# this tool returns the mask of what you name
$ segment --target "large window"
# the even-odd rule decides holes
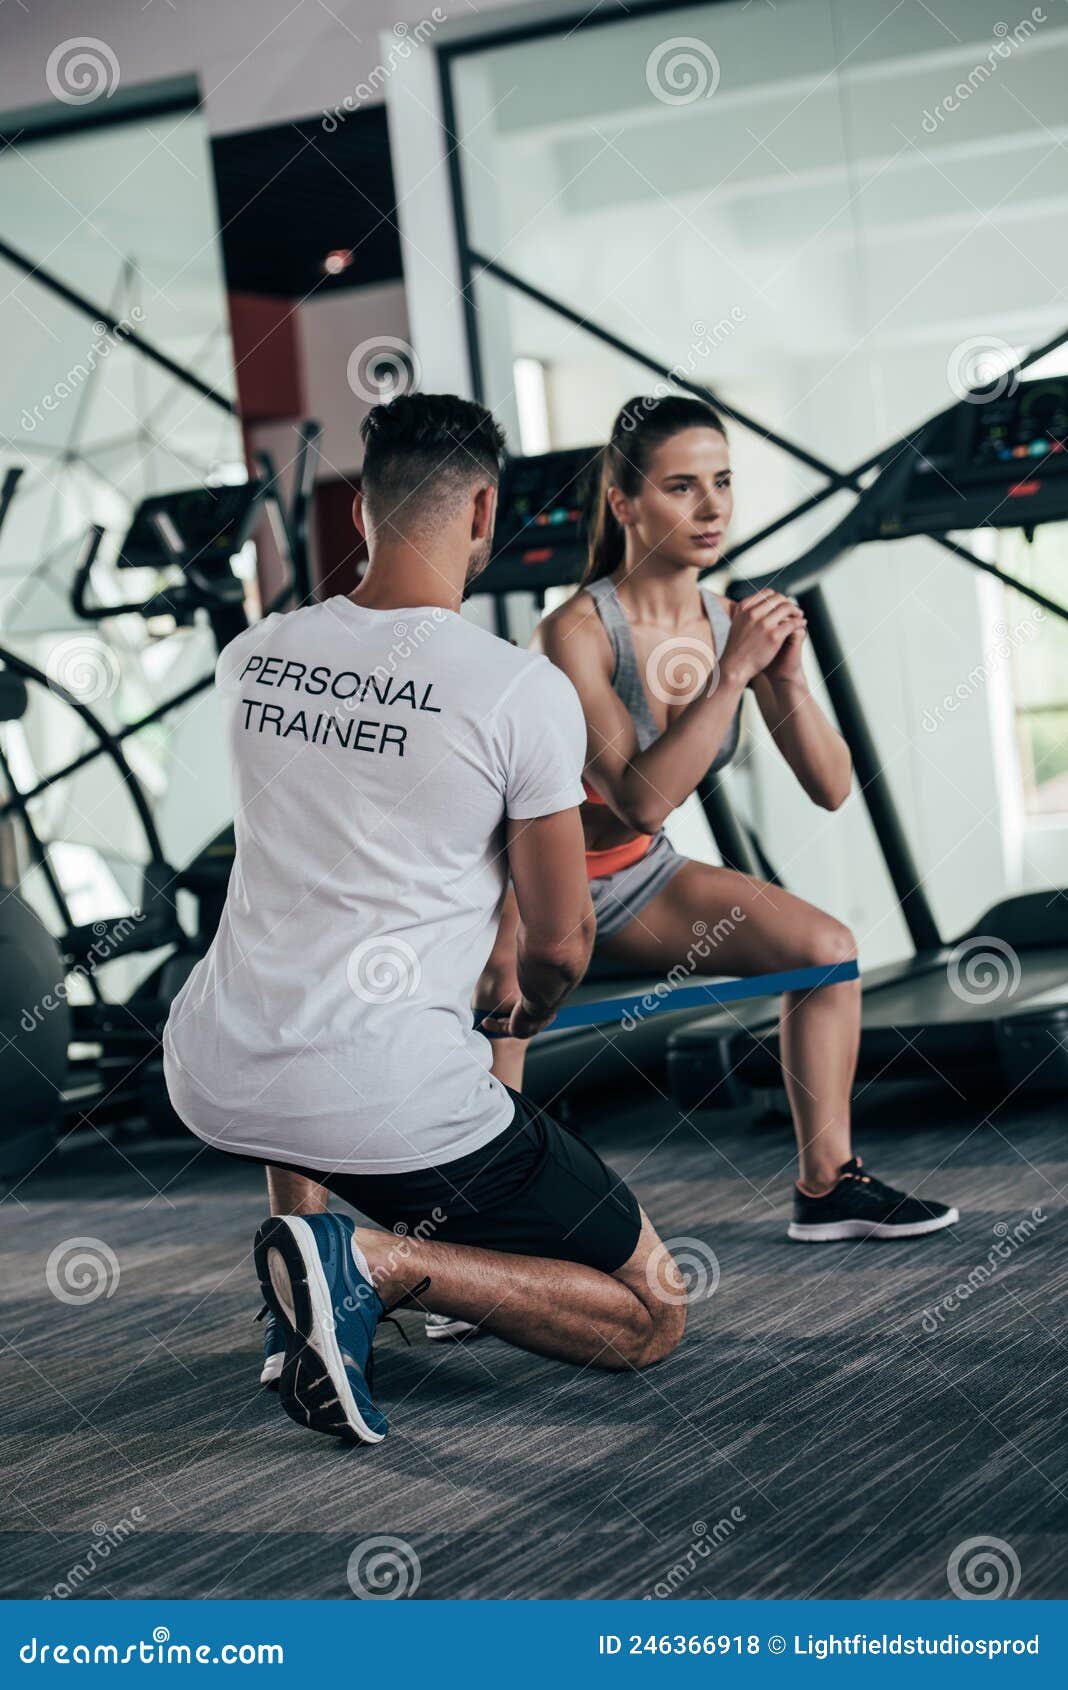
[[[658,381],[631,349],[702,383],[837,470],[850,469],[1064,328],[1068,319],[1059,278],[1068,272],[1068,174],[1062,142],[1068,39],[1049,6],[1006,16],[1000,0],[778,0],[778,4],[723,2],[580,12],[561,25],[452,49],[448,60],[471,316],[486,400],[520,438],[516,369],[540,368],[550,444],[583,445],[603,441],[618,406]],[[1048,622],[1013,666],[1017,689],[970,689],[966,708],[946,710],[997,637],[995,611],[978,578],[924,538],[864,547],[827,579],[827,597],[941,925],[952,934],[1017,885],[1022,858],[1012,842],[1025,813],[1064,809],[1068,706],[1062,633]],[[824,831],[770,752],[754,785],[757,821],[789,883],[867,926],[870,956],[901,953],[902,930],[876,916],[881,866],[860,812]],[[819,470],[736,424],[730,430],[736,474],[736,544],[826,485]],[[794,558],[846,508],[841,493],[751,552],[746,566],[758,573]],[[1050,535],[1031,553],[1009,541],[1004,554],[1062,601],[1058,541]],[[606,331],[614,346],[515,284],[517,280]],[[1012,755],[1012,711],[1018,711],[1020,757]]]
[[[1018,595],[1008,592],[1005,642],[1011,649],[1017,735],[1024,804],[1029,813],[1040,815],[1068,814],[1068,624],[1048,615]],[[1068,525],[1056,524],[1038,529],[1031,544],[1016,530],[1003,537],[1001,566],[1058,603],[1068,602]]]

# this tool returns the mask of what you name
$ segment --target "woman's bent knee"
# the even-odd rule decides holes
[[[813,928],[808,937],[806,947],[808,965],[814,967],[830,967],[854,960],[857,954],[857,947],[855,937],[849,927],[829,916],[821,919]]]

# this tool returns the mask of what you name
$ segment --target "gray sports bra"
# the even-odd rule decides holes
[[[644,750],[660,737],[661,732],[653,718],[635,652],[630,626],[618,598],[614,583],[607,576],[588,585],[585,589],[593,600],[612,647],[615,663],[611,685],[634,720],[639,749]],[[700,588],[712,631],[714,648],[717,658],[721,657],[731,626],[730,616],[711,591]],[[710,773],[724,767],[734,755],[738,745],[740,726],[740,706],[723,742],[709,768]]]

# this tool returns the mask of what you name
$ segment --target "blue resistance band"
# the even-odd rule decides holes
[[[546,1031],[589,1026],[620,1024],[627,1015],[640,1022],[662,1009],[675,1011],[828,986],[859,979],[859,968],[856,960],[833,965],[804,968],[728,981],[705,983],[660,992],[654,988],[646,993],[563,1007]],[[474,1011],[475,1029],[481,1029],[484,1012]],[[486,1033],[489,1039],[507,1035]]]

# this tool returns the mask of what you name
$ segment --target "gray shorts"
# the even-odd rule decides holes
[[[616,873],[591,880],[589,886],[597,927],[597,939],[603,939],[619,932],[653,900],[688,860],[676,852],[662,831],[644,856],[631,866]]]

